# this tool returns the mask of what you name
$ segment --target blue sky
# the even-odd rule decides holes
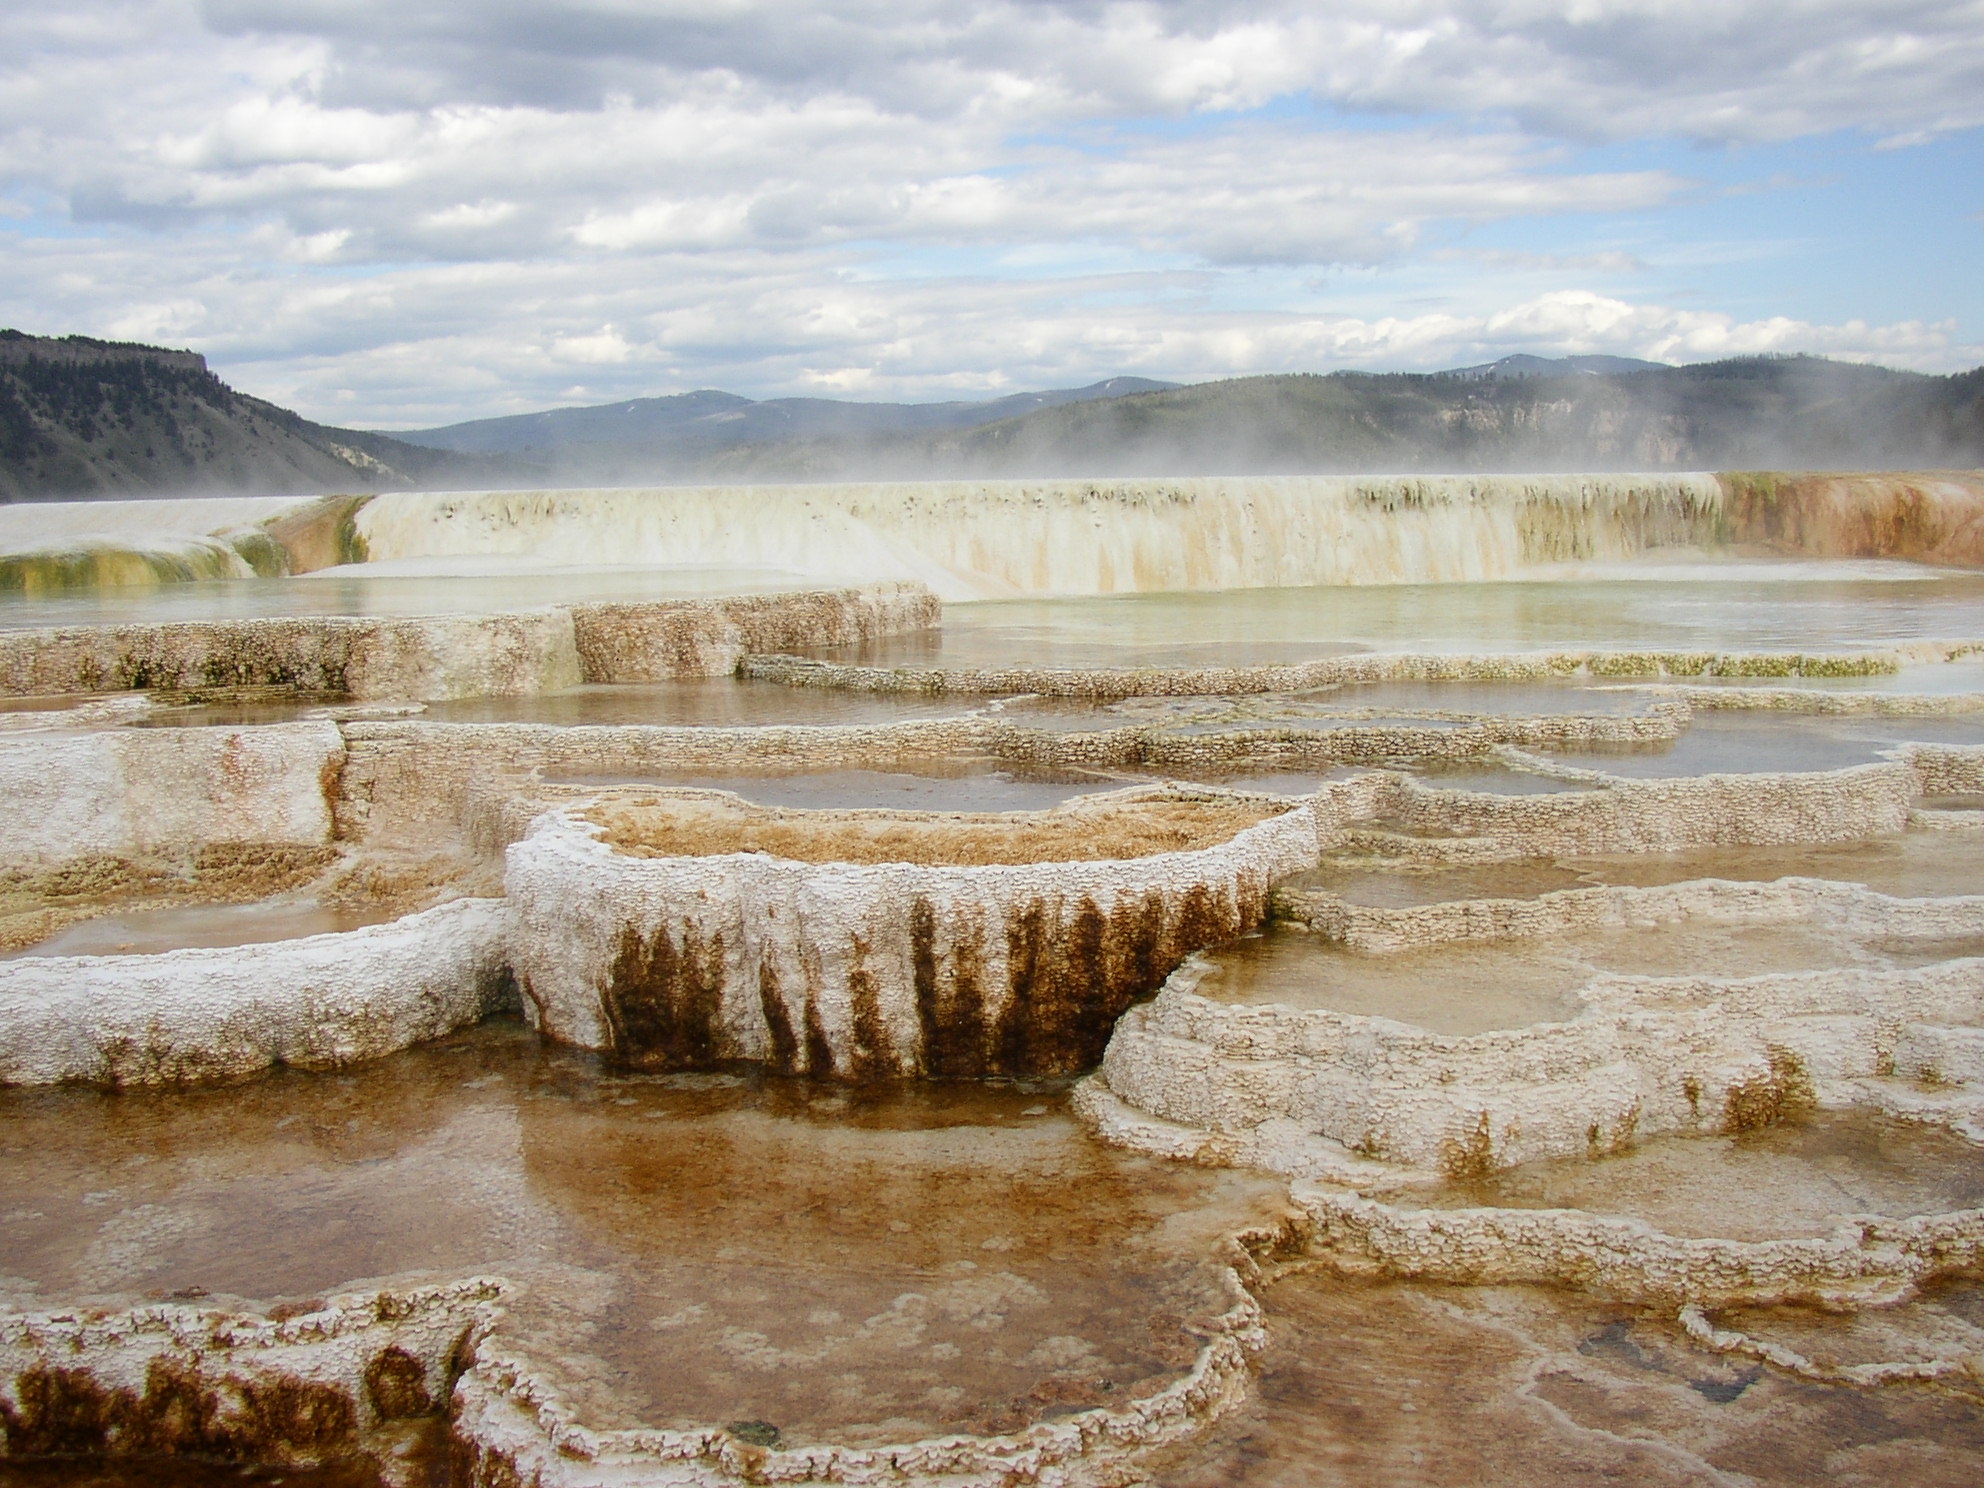
[[[974,397],[1129,373],[1187,381],[1273,371],[1428,370],[1514,353],[1607,352],[1681,362],[1749,352],[1811,352],[1941,372],[1984,363],[1984,0],[1413,0],[1067,3],[1050,0],[396,0],[74,0],[0,16],[0,324],[194,346],[235,385],[333,422],[393,428],[716,385],[753,396]]]

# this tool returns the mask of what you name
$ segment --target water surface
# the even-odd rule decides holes
[[[216,1299],[311,1299],[369,1277],[498,1273],[517,1285],[502,1337],[530,1354],[595,1427],[772,1421],[790,1442],[895,1440],[942,1430],[1000,1430],[1160,1388],[1192,1364],[1206,1325],[1232,1302],[1213,1253],[1225,1230],[1280,1211],[1279,1185],[1258,1177],[1168,1164],[1097,1145],[1074,1124],[1061,1086],[963,1084],[860,1088],[730,1073],[619,1077],[590,1057],[542,1045],[520,1025],[496,1024],[341,1075],[283,1072],[227,1089],[166,1093],[39,1089],[0,1090],[0,1211],[10,1300],[210,1296]]]

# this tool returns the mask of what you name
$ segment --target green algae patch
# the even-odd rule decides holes
[[[30,597],[79,589],[151,586],[239,577],[244,566],[254,566],[232,546],[203,541],[176,552],[93,545],[0,556],[0,593],[14,593]]]

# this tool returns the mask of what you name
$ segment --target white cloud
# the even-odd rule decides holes
[[[0,319],[32,327],[194,342],[255,390],[347,419],[412,424],[555,401],[580,380],[600,398],[716,382],[755,392],[812,386],[882,396],[1041,385],[1123,371],[1179,376],[1341,364],[1424,365],[1521,347],[1703,357],[1733,350],[1807,349],[1944,366],[1967,354],[1952,327],[1736,318],[1590,294],[1641,268],[1642,244],[1531,253],[1453,245],[1467,227],[1516,220],[1654,211],[1690,190],[1670,171],[1580,169],[1576,142],[1649,137],[1742,142],[1845,130],[1909,141],[1984,124],[1984,0],[1181,0],[481,0],[73,0],[0,13]],[[1421,315],[1317,313],[1314,266],[1437,269],[1452,305]],[[1235,311],[1233,285],[1251,285],[1284,310]]]

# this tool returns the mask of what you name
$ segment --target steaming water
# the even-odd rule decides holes
[[[591,1059],[543,1047],[523,1028],[500,1024],[341,1075],[277,1074],[230,1090],[110,1094],[74,1090],[0,1091],[0,1189],[6,1196],[8,1286],[62,1296],[139,1297],[198,1288],[217,1297],[308,1299],[361,1279],[413,1271],[496,1272],[518,1284],[503,1335],[536,1358],[595,1426],[770,1420],[792,1441],[886,1439],[946,1430],[1006,1430],[1046,1414],[1131,1397],[1174,1379],[1195,1357],[1203,1324],[1231,1304],[1211,1257],[1223,1230],[1278,1211],[1277,1185],[1260,1178],[1171,1165],[1105,1148],[1083,1137],[1057,1087],[921,1086],[864,1090],[723,1074],[614,1078]]]
[[[1566,581],[1355,586],[1002,601],[948,606],[943,629],[818,652],[825,657],[882,666],[1012,667],[1197,666],[1282,663],[1353,650],[1455,652],[1593,649],[1772,651],[1855,651],[1923,638],[1967,638],[1978,632],[1984,608],[1984,576],[1895,566],[1902,578],[1883,580],[1838,576],[1828,565],[1785,563],[1780,570],[1752,564],[1722,580]]]

